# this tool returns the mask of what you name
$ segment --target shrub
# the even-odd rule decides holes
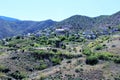
[[[59,36],[60,41],[62,41],[66,40],[66,37],[64,36]]]
[[[83,71],[83,69],[82,68],[78,68],[74,70],[76,71],[74,72],[78,73]]]
[[[71,60],[69,60],[65,63],[71,63]]]
[[[63,44],[61,47],[62,49],[66,49],[66,45]]]
[[[112,45],[112,47],[116,47],[116,45]]]
[[[97,57],[93,55],[89,56],[86,58],[86,64],[93,65],[97,64],[99,61]]]
[[[95,50],[102,50],[104,47],[101,45],[97,45],[95,48]]]
[[[64,57],[68,59],[71,59],[75,57],[75,55],[71,54],[64,54]]]
[[[27,65],[26,70],[31,72],[34,71],[34,68],[32,68],[28,66]]]
[[[97,44],[94,42],[90,42],[88,45],[89,48],[91,48],[95,46]]]
[[[39,70],[43,70],[43,69],[47,68],[47,64],[43,63],[40,65],[35,67],[35,69]]]
[[[58,57],[52,57],[51,60],[52,61],[54,65],[60,64],[61,63],[61,59]]]
[[[103,44],[103,47],[106,47],[106,44]]]
[[[0,65],[0,72],[2,72],[6,73],[10,71],[9,69],[2,65]]]
[[[26,78],[26,74],[22,72],[16,71],[10,74],[10,76],[12,76],[14,78],[20,80],[18,79],[22,79]]]
[[[75,72],[78,73],[81,71],[79,69],[75,69]]]
[[[100,52],[102,53],[97,53],[98,58],[102,60],[108,60],[112,58],[113,56],[111,53],[107,52]]]
[[[101,39],[104,41],[108,40],[109,38],[109,36],[105,36]]]
[[[44,64],[44,60],[43,60],[38,61],[42,64],[43,62]]]
[[[55,42],[55,46],[56,48],[60,48],[61,42],[60,40],[56,40]]]
[[[120,58],[115,58],[114,61],[116,63],[120,63]]]
[[[47,60],[48,57],[53,55],[54,53],[51,51],[48,52],[47,50],[35,50],[31,51],[31,52],[34,57],[36,57],[36,59],[41,59],[46,58]]]
[[[40,65],[40,68],[43,69],[47,68],[47,64],[44,64]]]
[[[56,53],[58,50],[56,49],[52,49],[52,51]]]
[[[75,48],[72,49],[74,50],[72,51],[77,52],[77,49]]]
[[[20,36],[16,36],[16,39],[20,39],[21,37]]]
[[[83,54],[88,55],[86,56],[90,56],[92,53],[90,49],[86,47],[86,48],[83,49]]]

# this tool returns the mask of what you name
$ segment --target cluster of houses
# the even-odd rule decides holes
[[[85,30],[80,34],[76,32],[74,32],[74,33],[70,31],[72,30],[68,27],[64,26],[65,27],[57,28],[56,30],[56,28],[52,31],[48,29],[47,29],[43,31],[39,31],[33,35],[37,36],[41,36],[44,35],[49,37],[51,34],[52,33],[56,34],[57,35],[65,35],[67,32],[69,35],[73,34],[77,36],[82,36],[87,39],[96,39],[98,36],[103,35],[108,35],[119,31],[119,29],[117,28],[113,28],[109,29],[105,28],[97,31],[87,30]],[[28,37],[30,34],[29,32]]]
[[[96,39],[98,36],[103,35],[109,35],[119,31],[119,29],[117,28],[113,28],[111,29],[105,29],[98,31],[87,30],[83,31],[81,36],[82,36],[88,39]],[[60,29],[55,29],[55,33],[58,35],[63,35],[67,33],[71,34],[73,33],[71,33],[69,28],[58,28]],[[74,35],[80,36],[80,34],[76,33]]]
[[[86,38],[89,39],[94,39],[98,36],[92,31],[89,30],[85,31],[81,34]]]

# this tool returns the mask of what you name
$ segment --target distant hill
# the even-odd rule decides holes
[[[19,35],[23,34],[32,33],[36,31],[44,29],[53,25],[54,23],[55,25],[55,21],[50,20],[40,21],[20,21],[16,19],[17,20],[7,20],[9,19],[5,20],[6,19],[2,20],[4,19],[0,19],[0,38],[4,38],[7,37]]]
[[[68,28],[72,31],[78,32],[77,31],[93,30],[98,30],[98,31],[105,28],[112,27],[119,25],[120,25],[120,12],[118,12],[112,15],[104,15],[96,17],[90,17],[79,15],[75,15],[63,20],[59,22],[53,21],[53,20],[37,21],[24,21],[17,19],[1,16],[0,17],[0,38],[9,37],[9,36],[13,36],[21,34],[33,33],[34,32],[48,28],[51,26],[53,26],[52,29],[54,26],[54,30],[56,28],[60,28],[60,27],[64,28]]]
[[[0,20],[12,21],[20,21],[17,19],[8,17],[2,16],[0,16]]]
[[[92,27],[93,23],[93,19],[89,17],[85,16],[77,15],[75,15],[62,21],[55,24],[56,27],[67,27],[73,30],[86,29],[84,28]]]
[[[62,27],[66,27],[71,28],[69,29],[75,31],[82,30],[95,29],[99,29],[97,30],[109,27],[113,27],[119,25],[120,25],[120,12],[118,12],[112,15],[104,15],[96,17],[90,17],[78,15],[75,15],[71,17],[59,22],[56,24],[55,23],[55,27],[59,27],[57,28]]]

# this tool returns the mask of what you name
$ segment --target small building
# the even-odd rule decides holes
[[[89,31],[84,31],[82,34],[85,38],[90,39],[95,39],[97,37],[95,33],[93,31],[87,30]]]
[[[67,29],[63,28],[58,28],[60,29],[56,29],[55,32],[57,35],[63,35],[67,33],[69,31]]]

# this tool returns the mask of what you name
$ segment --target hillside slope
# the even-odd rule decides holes
[[[35,22],[37,21],[15,21],[1,20],[0,18],[0,38],[3,38],[12,36],[19,35],[23,34],[32,33],[38,30],[44,29],[48,27],[53,25],[55,22],[55,21],[50,20]]]
[[[118,12],[112,15],[104,15],[96,17],[92,17],[94,18],[90,17],[78,15],[75,15],[62,21],[58,22],[55,26],[56,27],[66,27],[76,31],[77,29],[77,31],[80,30],[86,30],[91,29],[89,30],[94,29],[92,30],[97,29],[97,30],[110,27],[113,27],[119,25],[120,25],[120,12]]]
[[[69,28],[70,31],[78,32],[79,31],[85,31],[87,30],[98,31],[110,28],[111,27],[115,27],[119,25],[120,25],[120,12],[118,12],[112,15],[104,15],[96,17],[90,17],[78,15],[70,16],[72,17],[63,20],[59,22],[54,21],[50,20],[40,21],[22,21],[17,19],[6,17],[0,17],[0,38],[2,38],[18,35],[24,34],[31,33],[41,30],[48,28],[53,25],[52,30],[54,26],[54,29],[59,28]]]

